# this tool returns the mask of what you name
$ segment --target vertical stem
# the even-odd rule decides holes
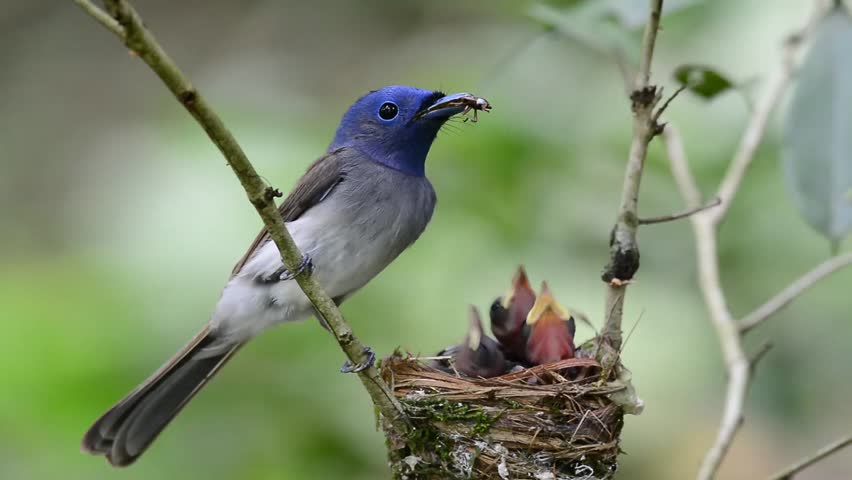
[[[651,66],[661,15],[663,0],[650,0],[650,13],[643,37],[640,65],[634,84],[634,90],[630,95],[633,114],[633,136],[627,163],[620,202],[615,225],[612,231],[610,249],[610,260],[601,278],[607,283],[606,291],[605,311],[607,315],[601,334],[601,339],[616,351],[621,348],[623,307],[627,284],[632,278],[639,266],[639,250],[637,241],[638,217],[638,198],[648,145],[657,132],[657,126],[654,117],[654,109],[660,98],[658,90],[650,84]]]

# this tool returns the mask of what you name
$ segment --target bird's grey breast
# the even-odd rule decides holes
[[[364,286],[419,237],[430,220],[436,202],[434,190],[426,177],[410,176],[351,152],[346,152],[338,172],[342,180],[334,183],[334,187],[296,219],[286,224],[300,251],[312,259],[315,277],[332,298],[342,299]],[[281,268],[280,253],[273,242],[265,241],[226,286],[211,319],[211,327],[222,339],[223,345],[242,341],[277,323],[304,318],[312,312],[312,306],[295,281],[289,280],[270,283],[258,282],[257,278],[266,278]]]
[[[425,229],[432,215],[436,201],[434,190],[427,178],[409,175],[367,159],[354,158],[342,168],[343,179],[325,199],[289,225],[299,246],[313,259],[319,281],[333,297],[349,294],[366,284],[418,238]]]

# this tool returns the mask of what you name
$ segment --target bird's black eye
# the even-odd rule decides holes
[[[379,110],[379,115],[382,119],[387,120],[391,120],[398,115],[398,106],[391,102],[387,102],[382,104]]]

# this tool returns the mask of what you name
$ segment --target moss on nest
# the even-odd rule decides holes
[[[443,373],[409,356],[396,353],[382,362],[382,375],[390,385],[414,428],[406,438],[394,431],[389,422],[383,422],[388,444],[390,463],[395,478],[400,480],[509,479],[562,480],[577,478],[590,479],[610,479],[616,469],[624,409],[613,400],[626,389],[624,382],[600,380],[601,368],[594,359],[576,358],[539,366],[489,379],[476,379]],[[564,371],[580,372],[573,381],[567,378]],[[614,381],[620,365],[609,369]]]

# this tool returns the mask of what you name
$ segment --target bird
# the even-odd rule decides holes
[[[575,320],[554,298],[546,282],[541,286],[541,292],[527,317],[526,322],[530,329],[526,350],[526,356],[529,361],[537,365],[546,364],[574,357],[575,352],[574,337],[576,330]]]
[[[526,323],[527,316],[536,300],[536,294],[530,285],[528,278],[523,266],[519,266],[513,278],[511,287],[507,294],[496,299],[492,304],[489,312],[491,331],[502,346],[508,358],[513,361],[524,363],[526,359],[526,347],[529,334],[529,327]]]
[[[469,111],[466,107],[480,98],[466,93],[446,95],[442,92],[398,85],[371,91],[357,99],[343,116],[325,153],[308,168],[278,209],[303,257],[298,269],[291,273],[282,263],[279,251],[264,228],[236,264],[205,327],[151,376],[96,420],[85,434],[81,446],[84,452],[104,456],[112,466],[128,466],[136,461],[177,414],[249,340],[276,324],[307,318],[316,312],[294,278],[307,268],[338,305],[370,281],[421,236],[432,216],[437,196],[425,173],[425,159],[441,127],[451,116]],[[347,372],[368,367],[374,358],[370,350],[366,364],[348,366]]]
[[[455,349],[453,363],[456,370],[460,373],[470,377],[490,378],[506,373],[508,365],[499,345],[495,340],[487,336],[484,332],[478,309],[471,305],[469,312],[469,327],[464,342]]]

